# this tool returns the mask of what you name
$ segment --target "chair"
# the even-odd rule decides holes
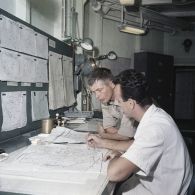
[[[195,195],[195,164],[193,164],[193,176],[189,186],[187,195]]]

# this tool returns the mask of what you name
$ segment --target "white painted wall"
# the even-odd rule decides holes
[[[31,2],[31,24],[53,36],[59,39],[62,39],[62,0],[34,0],[32,1]],[[85,0],[78,0],[80,1],[76,1],[76,6],[75,8],[78,13],[78,18],[77,29],[79,33],[78,32],[78,37],[82,38],[83,36],[83,30],[84,6]]]
[[[31,1],[31,24],[44,31],[48,33],[49,34],[54,35],[54,33],[57,34],[56,32],[58,27],[57,27],[60,22],[59,19],[61,16],[61,0],[35,0]],[[56,27],[55,32],[54,30],[54,27]],[[60,34],[60,30],[59,29],[59,35]],[[59,37],[57,35],[55,36]]]
[[[14,15],[15,15],[16,0],[0,0],[0,8]]]
[[[160,31],[152,30],[150,30],[148,34],[146,36],[142,36],[140,37],[141,41],[140,42],[140,46],[139,51],[147,51],[159,53],[164,53],[164,33]]]
[[[118,27],[119,23],[105,19],[103,21],[103,26],[102,49],[102,54],[105,54],[112,50],[116,52],[118,56],[119,57],[130,58],[134,57],[131,55],[134,53],[135,49],[136,40],[136,36],[127,33],[123,33],[118,30]]]
[[[76,3],[76,10],[75,10],[78,14],[78,20],[77,29],[78,27],[77,31],[77,35],[78,37],[83,38],[84,28],[84,9],[86,0],[79,0],[79,1],[77,0]]]
[[[3,0],[0,0],[0,8],[8,12],[25,21],[28,22],[30,21],[30,12],[29,1],[31,0],[5,0],[7,1]]]
[[[102,48],[102,35],[103,21],[101,16],[93,11],[90,6],[90,5],[89,1],[85,6],[85,20],[84,33],[84,37],[88,37],[92,39],[94,43],[94,48],[95,46],[98,50],[98,52],[101,52]]]
[[[165,34],[164,45],[164,52],[167,54],[173,55],[174,57],[175,65],[190,65],[195,66],[195,39],[194,32],[181,32],[174,35]],[[184,50],[183,43],[185,39],[190,39],[192,40],[192,44],[191,49],[189,53],[186,53]]]
[[[16,0],[15,11],[15,16],[29,23],[30,21],[30,9],[29,4],[30,0]]]
[[[60,39],[61,37],[61,19],[62,15],[61,10],[61,5],[62,1],[60,0],[32,0],[34,1],[26,0],[0,0],[0,8],[4,9],[4,10],[29,23],[53,36]]]

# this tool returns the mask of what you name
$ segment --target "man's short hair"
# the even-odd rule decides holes
[[[136,100],[137,103],[143,106],[152,104],[152,100],[149,95],[147,82],[146,81],[145,76],[141,73],[137,72],[133,69],[129,69],[123,71],[116,76],[113,81],[115,85],[116,84],[120,84],[121,88],[121,92],[123,100],[126,101],[131,98],[135,100]]]
[[[91,86],[96,82],[94,81],[100,80],[104,81],[108,80],[112,81],[113,80],[113,76],[111,70],[106,68],[95,68],[88,77],[88,85]]]

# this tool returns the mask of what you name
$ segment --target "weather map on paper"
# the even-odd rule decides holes
[[[26,170],[30,169],[39,170],[49,170],[55,168],[55,171],[59,170],[74,171],[72,172],[78,171],[85,172],[85,171],[94,173],[105,172],[106,169],[105,162],[103,162],[103,156],[107,150],[98,149],[90,148],[85,144],[79,144],[75,145],[73,144],[61,145],[49,144],[47,145],[32,145],[28,146],[25,150],[17,155],[14,160],[9,166],[10,169],[19,169]]]

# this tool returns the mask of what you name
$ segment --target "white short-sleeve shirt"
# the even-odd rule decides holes
[[[134,121],[128,118],[123,114],[121,109],[117,103],[118,102],[111,102],[108,104],[102,104],[103,122],[103,126],[105,129],[110,127],[114,127],[118,129],[118,134],[129,137],[134,137],[134,136],[136,129],[134,125]]]
[[[140,168],[140,171],[136,173],[139,183],[136,187],[136,194],[134,189],[130,190],[127,194],[134,194],[173,195],[181,195],[186,194],[188,187],[192,177],[192,164],[190,159],[189,154],[183,139],[175,123],[172,119],[166,112],[152,104],[145,113],[140,122],[137,128],[136,133],[134,137],[134,142],[126,152],[122,156],[130,161]]]

